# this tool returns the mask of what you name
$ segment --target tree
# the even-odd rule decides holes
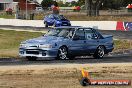
[[[87,15],[90,16],[98,16],[99,14],[99,10],[103,2],[103,8],[106,9],[117,9],[117,10],[121,8],[119,7],[126,7],[129,3],[130,5],[132,0],[85,0],[85,5],[85,7],[87,11]],[[78,0],[80,1],[84,1],[84,0]]]
[[[116,5],[118,5],[119,9],[121,7],[125,7],[129,4],[132,4],[132,0],[113,0],[113,3],[114,1]]]
[[[87,15],[90,16],[99,16],[99,9],[102,4],[104,1],[105,0],[85,0],[85,4],[87,12]]]
[[[116,9],[117,10],[121,8],[119,7],[123,7],[123,0],[105,0],[103,6],[105,9]]]
[[[128,4],[132,4],[132,0],[123,0],[122,3],[122,5],[126,7]]]
[[[77,2],[76,1],[72,1],[71,4],[71,6],[76,6]]]
[[[70,6],[70,2],[66,2],[64,5],[65,7],[69,7]]]
[[[59,1],[58,4],[60,7],[64,7],[63,1]]]
[[[51,6],[53,1],[54,0],[43,0],[41,3],[41,4],[43,8],[47,8]]]
[[[81,6],[85,4],[85,0],[78,0],[79,7],[80,6]]]
[[[52,3],[54,6],[58,7],[58,3],[55,1],[52,2]]]

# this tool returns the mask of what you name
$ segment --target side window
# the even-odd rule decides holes
[[[79,37],[80,40],[85,40],[84,30],[82,29],[80,29],[76,31],[75,36]]]
[[[85,37],[87,40],[91,40],[92,39],[94,34],[91,29],[84,29],[85,31]]]
[[[67,37],[72,38],[74,34],[74,32],[75,30],[71,28],[70,30],[69,28],[69,33]]]

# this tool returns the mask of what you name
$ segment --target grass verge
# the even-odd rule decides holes
[[[128,49],[132,49],[132,41],[128,40],[114,40],[115,45],[114,50],[114,51],[119,50],[120,50],[123,49],[121,50]]]
[[[37,37],[42,35],[42,33],[40,32],[27,32],[23,31],[19,32],[21,31],[6,30],[0,30],[0,57],[17,57],[18,56],[18,52],[19,44],[23,41],[28,39]]]
[[[66,14],[62,13],[65,17],[71,21],[124,21],[129,22],[130,21],[131,23],[132,19],[131,21],[132,17],[132,16],[106,16],[108,15],[102,16],[104,15],[100,16],[95,17],[97,16],[86,16],[86,14]],[[38,14],[36,15],[35,15],[34,19],[37,20],[41,20],[46,16],[42,14]]]
[[[15,15],[14,14],[10,15],[8,15],[5,13],[0,13],[0,18],[13,19],[15,18]]]
[[[80,15],[65,15],[66,18],[71,20],[72,21],[124,21],[129,22],[130,21],[131,23],[132,19],[131,21],[132,17],[130,16],[96,16],[98,17],[94,16],[89,17],[91,16],[82,15],[84,14]]]

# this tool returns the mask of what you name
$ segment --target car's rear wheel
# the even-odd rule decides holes
[[[105,49],[104,46],[99,46],[93,56],[94,58],[98,59],[102,59],[103,58],[105,53]]]
[[[37,59],[37,57],[33,57],[29,56],[27,57],[26,57],[28,61],[36,61]]]
[[[48,26],[47,22],[43,23],[45,24],[45,27],[49,27]]]
[[[67,48],[63,46],[64,47],[60,47],[59,49],[57,58],[61,60],[65,60],[69,59],[68,56],[68,52]]]

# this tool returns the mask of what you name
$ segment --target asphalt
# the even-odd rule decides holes
[[[116,31],[112,30],[98,30],[103,34],[107,34],[114,35],[112,36],[116,39],[127,39],[132,40],[132,31],[118,31],[114,30]]]
[[[79,57],[72,60],[49,60],[39,59],[35,61],[28,61],[24,58],[17,59],[11,58],[6,58],[0,59],[0,66],[14,66],[23,65],[21,66],[26,65],[59,65],[74,64],[81,64],[79,65],[84,64],[92,64],[107,63],[105,64],[110,63],[132,63],[132,55],[126,55],[122,56],[106,56],[102,59],[95,59],[91,57]]]
[[[109,30],[99,30],[102,34],[113,35],[114,38],[117,39],[125,39],[132,40],[132,31],[123,31]],[[22,30],[27,31],[31,30],[34,31],[42,31],[40,32],[44,31],[45,32],[49,30],[50,28],[51,30],[51,27],[47,28],[43,27],[39,27],[27,26],[18,26],[4,25],[0,25],[0,29],[5,29],[3,30],[8,29],[20,31]]]

